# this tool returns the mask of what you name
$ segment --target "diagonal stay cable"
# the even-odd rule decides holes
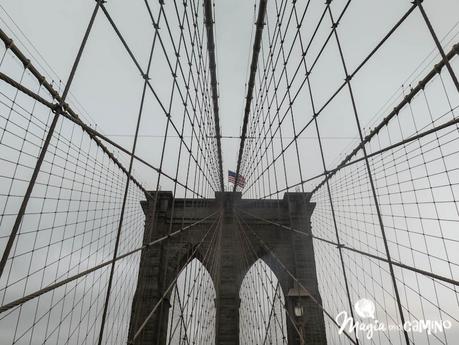
[[[140,126],[144,112],[145,99],[147,88],[147,78],[145,78],[143,85],[141,98],[135,130],[134,139],[132,146],[132,149],[129,161],[129,167],[128,174],[131,175],[134,163],[134,156],[136,151]],[[109,304],[116,264],[115,260],[110,268],[110,272],[104,305],[101,320],[101,325],[99,335],[98,344],[101,345],[103,340],[104,333]],[[118,256],[119,245],[121,237],[125,215],[125,211],[126,207],[130,184],[130,179],[126,179],[126,181],[122,205],[113,253],[113,260]],[[156,32],[152,39],[146,75],[149,75],[152,63],[156,42]],[[155,205],[154,209],[156,208],[156,204],[158,193],[155,193]],[[158,175],[158,177],[162,175]],[[163,152],[164,154],[164,147]]]
[[[160,243],[166,240],[192,228],[197,225],[206,221],[217,215],[218,211],[217,211],[191,224],[181,228],[171,233],[171,234],[160,237],[126,253],[108,261],[102,263],[66,279],[36,291],[30,294],[6,304],[0,307],[0,314],[48,292],[56,289],[75,280],[85,276],[124,258],[128,257],[138,252]]]
[[[131,180],[147,195],[151,197],[150,192],[145,189],[133,176],[128,174],[128,171],[99,140],[100,139],[106,142],[122,152],[130,156],[133,154],[134,159],[146,166],[173,182],[175,182],[175,179],[161,169],[153,165],[142,158],[134,154],[129,150],[112,140],[95,129],[84,123],[73,111],[67,104],[61,114],[61,115],[78,125],[94,140],[95,140],[98,145]],[[35,100],[52,109],[56,107],[56,104],[50,102],[8,76],[1,72],[0,73],[0,79],[14,87]],[[182,181],[177,181],[177,184],[191,192],[203,198],[203,196],[196,191],[187,186]]]
[[[180,132],[173,120],[172,121],[170,112],[166,108],[155,89],[149,80],[149,76],[145,74],[145,72],[140,65],[137,59],[128,44],[123,35],[114,21],[104,4],[102,4],[101,8],[106,18],[114,30],[116,35],[121,42],[125,50],[128,54],[132,61],[143,78],[146,78],[148,87],[152,93],[163,113],[168,118],[171,125],[176,134],[180,136]],[[173,74],[173,84],[178,86],[177,90],[179,94],[183,103],[185,100],[181,90],[177,82],[176,74]],[[165,51],[164,50],[166,59],[168,63],[171,73],[174,73],[174,71],[170,61]],[[198,167],[209,184],[212,185],[207,175],[203,170],[201,166]],[[163,48],[163,43],[160,35],[158,35],[159,41]],[[190,150],[186,142],[182,142],[188,151]],[[191,153],[190,153],[196,163],[198,163],[196,157]],[[183,72],[180,61],[179,63],[179,67],[183,75]],[[183,141],[183,138],[179,138]],[[177,50],[175,53],[178,54]]]
[[[95,137],[96,132],[82,122],[79,116],[76,114],[55,89],[35,67],[30,61],[6,34],[0,27],[0,38],[8,49],[12,51],[13,53],[24,65],[37,80],[59,104],[55,104],[47,101],[33,92],[22,86],[9,77],[2,73],[0,75],[2,80],[17,88],[29,96],[40,102],[51,109],[56,109],[60,103],[62,105],[61,114],[81,126],[90,135],[92,139],[96,141],[101,148],[115,163],[121,170],[127,174],[127,170],[114,156],[97,138],[98,136],[113,145],[113,142],[99,134]],[[147,192],[136,179],[130,176],[131,180],[145,192]]]
[[[247,91],[246,102],[244,113],[243,124],[241,135],[239,151],[237,163],[236,174],[236,178],[233,190],[235,193],[238,183],[239,175],[246,136],[249,117],[250,113],[256,74],[261,43],[264,24],[264,19],[266,14],[267,0],[260,0],[258,16],[256,24],[256,30],[252,54],[252,59],[250,69],[250,73]]]
[[[207,31],[207,46],[209,57],[209,64],[211,80],[212,98],[213,103],[214,119],[215,128],[217,144],[218,157],[220,181],[220,185],[221,191],[224,191],[224,183],[222,159],[221,139],[220,126],[219,114],[217,81],[216,68],[216,61],[215,46],[213,24],[214,22],[212,14],[212,0],[204,0],[205,23]]]
[[[258,260],[263,260],[258,254],[246,233],[242,229],[242,225],[241,218],[239,215],[236,219],[239,225],[238,227],[241,238],[241,242],[247,244],[250,251]],[[292,316],[286,307],[285,312],[293,328],[300,338],[304,341],[303,336],[300,332]],[[282,328],[279,321],[276,315],[274,317],[280,327]],[[267,276],[266,268],[263,266],[263,272]],[[244,250],[245,256],[246,262],[248,262],[247,255]],[[262,283],[263,290],[267,293],[266,288]],[[270,281],[271,288],[275,288],[274,287]],[[267,335],[268,329],[267,327],[265,336]],[[274,305],[274,299],[273,302]],[[266,342],[266,337],[265,340]]]
[[[210,269],[208,272],[210,275],[211,280],[212,278],[212,274],[215,274],[217,270],[217,264],[218,256],[214,252],[218,249],[215,245],[211,254],[209,250],[206,250],[204,257],[201,262],[203,264],[199,267],[198,272],[189,275],[191,281],[191,275],[195,276],[192,286],[190,280],[190,284],[187,288],[184,284],[183,289],[183,296],[187,296],[186,301],[180,301],[180,293],[178,293],[177,284],[176,285],[176,292],[179,302],[180,312],[186,338],[187,342],[189,342],[189,332],[187,331],[187,327],[192,326],[192,319],[193,318],[189,317],[186,323],[183,319],[185,313],[185,309],[189,310],[190,297],[193,293],[193,297],[198,292],[205,292],[208,290],[202,289],[202,284],[205,274],[200,274],[201,271],[206,272],[204,264],[208,261],[210,256],[214,257],[213,258],[212,262],[209,262]],[[198,305],[199,303],[197,299],[192,299],[193,301],[191,307],[191,314],[193,314],[196,309],[202,308],[202,304],[201,306]],[[169,340],[168,345],[171,345],[171,342],[176,332],[180,322],[177,322],[175,327],[169,334]],[[201,276],[199,282],[196,278],[197,275]],[[221,232],[221,227],[219,227],[218,230],[219,231],[218,236]],[[216,239],[216,243],[220,243],[218,239]],[[185,266],[185,270],[187,270],[188,266]],[[180,328],[180,333],[182,330]],[[182,338],[180,334],[180,339]],[[171,324],[172,327],[172,321]]]
[[[374,129],[370,131],[370,132],[342,161],[319,185],[315,187],[312,193],[314,193],[328,180],[338,171],[342,169],[345,165],[348,162],[357,154],[364,145],[371,141],[371,139],[381,131],[391,120],[393,118],[398,115],[401,110],[422,90],[435,76],[441,72],[442,68],[446,65],[446,61],[450,61],[457,55],[459,55],[459,42],[452,47],[446,57],[436,64],[432,70],[421,80],[418,83],[403,99]]]
[[[59,101],[59,105],[53,109],[54,116],[45,138],[33,171],[19,209],[13,226],[11,232],[0,261],[0,278],[1,278],[9,256],[17,235],[25,213],[37,179],[41,169],[42,164],[47,153],[49,145],[54,134],[64,103],[72,82],[75,73],[78,66],[92,28],[99,8],[99,4],[96,4],[88,24],[77,54],[73,63],[71,71],[65,86],[63,94]],[[7,43],[12,44],[11,38]],[[2,30],[2,37],[5,36]]]
[[[408,17],[414,10],[415,6],[413,5],[408,10],[379,42],[375,47],[355,69],[348,77],[352,79],[375,54],[392,35],[396,30]],[[288,112],[297,98],[301,90],[306,83],[316,62],[320,56],[320,52],[316,58],[314,63],[309,67],[309,71],[301,82],[299,88],[295,93],[290,104],[287,107],[280,123],[282,123]],[[344,81],[314,115],[315,117],[319,116],[344,88],[346,85],[347,81]],[[292,78],[290,84],[287,86],[287,91],[293,83],[300,68],[303,63],[304,57],[300,61]],[[297,134],[297,139],[309,126],[313,122],[312,118]],[[293,139],[276,158],[276,160],[280,158],[283,152],[284,152],[294,143]],[[327,40],[331,39],[331,34],[337,29],[333,27]],[[286,98],[287,92],[286,91],[281,103],[282,105]],[[340,19],[344,14],[344,10],[337,21],[338,24]],[[258,162],[253,165],[253,169],[260,163]],[[277,127],[274,134],[280,129]],[[321,51],[326,47],[323,45]],[[279,116],[279,112],[274,116]],[[308,49],[306,47],[305,53]],[[257,149],[260,150],[261,146]],[[250,189],[250,185],[249,187],[246,189]],[[270,126],[272,126],[271,122]],[[253,170],[251,174],[253,174]]]
[[[178,278],[178,274],[166,289],[162,296],[156,304],[140,326],[130,340],[128,340],[128,344],[135,344],[136,339],[138,338],[149,321],[165,298],[176,282]],[[216,237],[217,238],[216,234],[219,232],[214,229],[219,228],[221,220],[221,216],[219,216],[213,223],[205,233],[201,240],[197,244],[187,259],[185,266],[189,263],[194,256],[198,249],[207,237],[212,229],[213,231],[212,243]],[[209,246],[206,253],[208,253],[211,246]]]
[[[459,124],[459,118],[455,118],[440,125],[436,126],[400,141],[392,144],[373,152],[367,154],[368,158],[374,157],[383,153],[404,145],[415,141],[452,126]],[[261,197],[263,200],[279,193],[287,191],[287,190],[315,180],[321,177],[325,178],[331,174],[334,174],[340,170],[346,167],[352,166],[364,160],[364,157],[360,157],[351,161],[347,161],[347,162],[325,172],[320,173],[291,185],[275,191]],[[457,106],[452,109],[454,110],[459,108],[459,106]],[[326,183],[325,180],[320,183]]]
[[[307,293],[313,302],[317,307],[321,309],[323,313],[327,316],[336,327],[341,328],[333,317],[323,306],[304,286],[285,265],[277,256],[273,251],[262,239],[251,227],[242,217],[241,219],[243,224],[245,224],[245,228],[249,230],[254,236],[263,248],[277,261],[280,266],[295,282],[298,286],[300,288],[306,293]],[[353,344],[357,344],[353,338],[343,329],[343,333]],[[244,227],[241,228],[244,229]]]
[[[427,271],[398,262],[382,257],[348,246],[343,243],[339,244],[333,241],[322,238],[305,232],[301,230],[274,222],[264,218],[260,217],[239,209],[238,211],[251,217],[264,222],[278,227],[282,229],[294,232],[302,235],[306,237],[310,237],[314,239],[322,242],[327,243],[333,246],[351,251],[365,256],[397,266],[401,268],[409,270],[413,272],[421,274],[429,277],[435,279],[457,286],[459,286],[459,281],[446,277]]]
[[[332,177],[335,173],[348,166],[364,159],[361,158],[351,161],[352,157],[354,157],[363,145],[367,143],[385,127],[393,117],[397,116],[400,111],[439,73],[445,65],[443,60],[436,64],[432,70],[421,80],[418,83],[390,113],[364,138],[363,142],[358,144],[335,168],[327,171],[327,174],[323,173],[314,176],[303,181],[302,181],[283,189],[291,188],[302,184],[323,176],[324,178],[312,191],[313,194]],[[444,124],[438,126],[389,146],[372,153],[368,153],[367,156],[371,157],[411,141],[415,140],[439,130],[455,124],[457,120],[451,120]],[[459,55],[459,43],[454,45],[450,52],[446,55],[448,60],[452,59],[457,55]],[[275,158],[265,169],[262,174],[282,156],[283,152],[280,152]],[[309,125],[315,120],[311,119],[297,134],[299,137]],[[286,149],[292,145],[294,141],[293,140],[284,148]],[[248,190],[257,181],[255,180],[252,184],[248,186]],[[320,110],[318,110],[316,117],[320,114]],[[273,194],[264,196],[263,198],[273,195]]]

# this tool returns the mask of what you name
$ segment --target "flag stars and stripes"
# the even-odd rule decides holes
[[[245,187],[246,182],[245,178],[241,175],[240,174],[238,178],[236,178],[236,174],[234,171],[228,170],[228,182],[234,184],[235,184],[240,187],[243,188]]]

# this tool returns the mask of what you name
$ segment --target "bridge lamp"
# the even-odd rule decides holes
[[[295,323],[299,330],[300,341],[300,345],[305,345],[305,340],[304,329],[307,321],[305,317],[305,312],[304,308],[307,299],[311,297],[311,294],[305,289],[301,287],[295,282],[294,287],[290,289],[287,295],[292,303],[293,305],[293,312],[296,318]]]
[[[304,315],[304,300],[310,296],[309,292],[305,291],[305,289],[298,287],[296,283],[295,286],[289,290],[288,294],[287,296],[294,302],[293,306],[293,310],[294,314],[297,318],[302,318]]]
[[[298,316],[298,318],[303,316],[304,314],[304,310],[303,306],[299,303],[297,301],[297,304],[295,304],[294,309],[294,313],[297,318]]]

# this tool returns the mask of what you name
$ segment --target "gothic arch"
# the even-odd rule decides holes
[[[215,199],[207,199],[192,207],[184,207],[188,202],[184,199],[173,199],[170,192],[160,192],[158,205],[148,200],[143,206],[146,215],[145,238],[161,238],[168,235],[172,225],[172,231],[176,231],[186,225],[194,224],[184,232],[167,240],[167,249],[161,245],[161,249],[155,248],[142,252],[138,285],[133,305],[130,329],[132,334],[149,314],[156,303],[164,296],[165,288],[186,265],[188,256],[202,260],[204,265],[209,266],[205,259],[208,248],[216,250],[210,254],[217,262],[216,274],[212,274],[216,291],[215,344],[239,344],[241,327],[239,318],[240,300],[239,291],[244,278],[259,258],[278,279],[281,293],[284,297],[285,310],[289,317],[287,321],[287,337],[289,345],[294,345],[302,343],[298,334],[298,327],[302,329],[304,344],[325,345],[325,329],[322,311],[310,298],[302,298],[299,302],[296,296],[290,294],[291,289],[298,288],[297,281],[306,288],[310,296],[314,296],[316,301],[320,301],[316,275],[312,241],[311,237],[285,230],[280,230],[276,223],[303,230],[306,235],[310,232],[310,217],[315,205],[309,202],[309,195],[305,193],[286,193],[283,200],[249,200],[241,199],[241,193],[216,193]],[[167,345],[168,319],[171,296],[167,295],[169,300],[161,302],[161,309],[150,318],[136,344],[137,345]],[[297,320],[290,321],[295,306],[299,303],[308,311],[309,322],[300,325]],[[218,223],[218,242],[213,242],[210,237],[204,240],[204,236],[213,225]],[[196,219],[207,219],[196,225]],[[241,220],[245,225],[245,229],[241,227]],[[269,219],[268,223],[261,219]],[[167,276],[166,280],[160,278]]]
[[[239,311],[239,322],[240,326],[239,339],[240,345],[264,344],[278,344],[282,345],[287,344],[288,339],[287,316],[285,309],[286,303],[282,287],[276,275],[263,259],[257,259],[247,271],[242,281],[239,292],[239,296],[241,301]]]
[[[167,344],[180,344],[180,340],[186,340],[186,343],[193,343],[205,345],[215,345],[215,317],[216,311],[215,304],[216,292],[213,280],[207,269],[197,257],[196,257],[182,268],[172,289],[170,295],[170,306],[168,314],[167,331]],[[204,315],[206,315],[206,319],[214,322],[199,323],[200,319]]]

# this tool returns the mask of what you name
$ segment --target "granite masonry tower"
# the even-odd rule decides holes
[[[312,300],[311,296],[317,301],[321,301],[318,289],[312,238],[266,222],[267,220],[309,233],[311,232],[310,218],[315,205],[309,201],[310,193],[285,193],[283,200],[259,200],[241,199],[241,193],[217,192],[214,199],[174,199],[171,192],[159,192],[155,200],[147,200],[142,205],[146,218],[144,244],[166,235],[170,232],[208,217],[206,220],[167,240],[142,252],[137,289],[134,297],[130,326],[130,338],[158,302],[176,275],[186,265],[186,259],[191,253],[206,266],[206,261],[203,257],[210,243],[210,239],[203,241],[196,251],[196,247],[217,216],[221,215],[218,259],[218,273],[212,277],[216,291],[216,345],[239,345],[239,292],[241,283],[245,275],[257,258],[261,258],[277,276],[286,301],[285,307],[290,316],[295,316],[294,307],[299,304],[303,307],[304,313],[300,320],[287,320],[288,345],[326,345],[325,329],[322,311]],[[169,306],[169,301],[165,299],[148,323],[135,344],[142,345],[166,345]],[[254,232],[248,235],[257,255],[251,254],[252,263],[243,262],[241,239],[236,213],[241,216]],[[279,263],[279,260],[296,277],[307,292],[299,286]],[[295,327],[301,331],[304,343]]]

